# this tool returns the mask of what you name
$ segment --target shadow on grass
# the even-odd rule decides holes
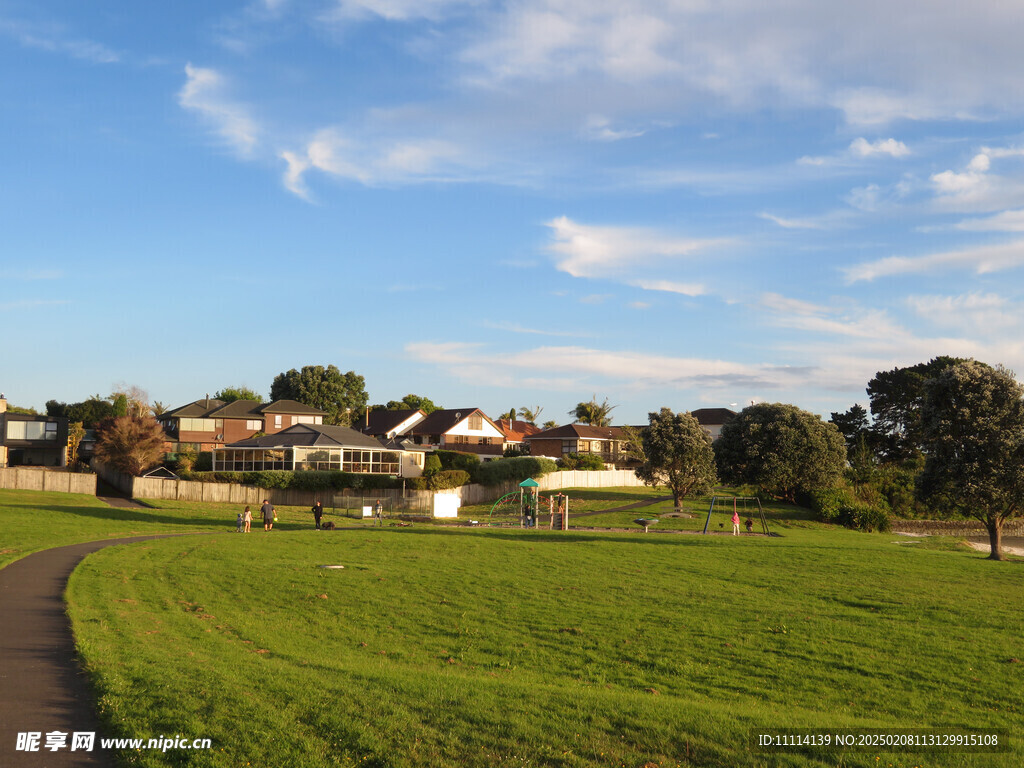
[[[200,525],[234,524],[234,518],[201,517],[169,516],[145,510],[111,507],[69,506],[63,506],[52,509],[41,509],[37,505],[10,503],[3,506],[10,509],[21,508],[33,510],[42,522],[48,512],[73,515],[92,519],[133,523],[137,522],[154,523],[177,526],[188,526],[193,527]]]
[[[635,534],[592,532],[587,534],[555,531],[506,530],[490,528],[433,528],[421,527],[415,528],[401,529],[401,533],[409,535],[432,536],[484,536],[530,545],[541,543],[592,543],[613,542],[687,547],[698,546],[712,538],[725,538],[717,536],[707,536],[691,533],[655,533],[645,534],[638,529]]]

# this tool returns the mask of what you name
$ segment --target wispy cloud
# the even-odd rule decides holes
[[[979,275],[1024,266],[1024,239],[1007,243],[980,246],[913,257],[894,256],[841,269],[847,282],[871,281],[879,278],[905,274],[921,274],[955,270],[969,270]]]
[[[733,389],[738,387],[775,390],[796,385],[808,376],[810,369],[766,364],[749,364],[702,358],[691,358],[574,346],[544,347],[516,352],[496,352],[487,350],[483,345],[454,342],[415,342],[405,346],[406,353],[417,362],[432,364],[473,383],[493,382],[493,372],[497,367],[515,376],[529,375],[532,371],[543,371],[553,378],[565,373],[560,389],[578,389],[597,379],[625,383],[641,388],[662,386],[695,387],[706,389]],[[536,378],[534,386],[545,389],[545,378]]]
[[[187,81],[178,94],[179,105],[186,109],[199,113],[233,149],[243,155],[249,155],[259,142],[259,129],[247,108],[229,99],[226,93],[227,88],[224,77],[215,70],[186,64],[185,70]]]
[[[120,61],[121,55],[103,44],[90,40],[74,36],[58,25],[35,24],[7,19],[0,19],[0,33],[15,40],[24,47],[60,54],[91,63],[108,64]]]
[[[557,329],[531,328],[523,326],[517,323],[506,322],[502,323],[486,322],[482,324],[487,328],[519,334],[535,335],[557,337],[564,337],[587,338],[593,337],[595,334],[587,333],[576,331],[569,331]]]
[[[871,142],[860,136],[851,142],[849,146],[838,154],[827,156],[804,156],[799,158],[797,163],[801,165],[817,166],[840,165],[850,165],[855,162],[878,157],[900,158],[909,155],[910,151],[904,143],[893,138],[881,139]]]
[[[973,292],[973,293],[951,296],[934,295],[908,297],[907,303],[915,313],[936,326],[983,334],[989,339],[996,333],[1019,329],[1024,320],[1024,305],[1012,302],[997,294],[991,293]]]
[[[687,259],[724,243],[725,239],[709,239],[687,238],[639,227],[617,226],[599,226],[583,224],[562,216],[546,223],[551,230],[553,239],[547,250],[555,256],[556,268],[575,277],[588,278],[614,278],[635,272],[637,267],[657,262],[676,262]],[[636,285],[644,281],[635,279],[629,282]],[[656,291],[667,288],[651,288]]]

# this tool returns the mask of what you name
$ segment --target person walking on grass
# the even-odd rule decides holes
[[[734,536],[738,535],[740,530],[740,518],[737,511],[735,509],[732,517],[733,531]]]
[[[314,504],[311,510],[314,516],[316,529],[321,529],[321,523],[323,512],[323,505],[318,499]]]
[[[244,517],[242,512],[239,512],[236,517],[236,532],[242,532],[243,528]]]
[[[252,520],[252,514],[249,506],[247,505],[244,510],[243,518],[244,530],[246,533],[250,532]]]
[[[270,531],[272,529],[275,518],[275,513],[274,508],[267,499],[264,499],[261,509],[261,513],[263,518],[265,531]]]
[[[383,526],[382,518],[383,505],[380,499],[377,499],[374,506],[374,511],[375,525]]]

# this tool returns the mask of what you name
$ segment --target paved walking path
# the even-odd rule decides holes
[[[63,597],[69,575],[86,555],[108,546],[182,534],[169,534],[162,536],[145,536],[97,541],[40,551],[0,569],[0,765],[4,768],[102,768],[115,765],[113,753],[99,750],[99,739],[114,736],[104,732],[96,717],[92,696],[78,662]],[[95,732],[96,746],[93,752],[70,751],[73,732]],[[26,732],[41,732],[40,752],[17,751],[17,735]],[[67,747],[57,751],[45,751],[46,732],[67,732]]]

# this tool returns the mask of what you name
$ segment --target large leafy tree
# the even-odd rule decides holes
[[[602,403],[597,403],[595,394],[590,401],[578,403],[576,407],[568,413],[575,418],[576,422],[601,427],[609,426],[611,422],[610,412],[618,406],[610,404],[606,397]]]
[[[924,403],[926,383],[945,369],[964,360],[941,355],[927,362],[908,367],[878,372],[869,382],[867,388],[879,450],[883,457],[892,460],[912,459],[920,455],[923,448],[921,412]]]
[[[86,429],[93,429],[102,421],[114,416],[114,409],[111,402],[97,394],[84,401],[69,404],[53,400],[47,401],[46,406],[47,415],[69,418],[69,422],[81,422]]]
[[[271,386],[270,395],[272,400],[291,399],[327,412],[323,422],[328,424],[350,426],[352,420],[360,415],[368,401],[364,378],[352,371],[343,374],[335,365],[324,366],[303,366],[301,371],[292,369],[275,377]]]
[[[717,481],[714,452],[711,437],[690,413],[674,413],[670,408],[663,408],[658,412],[649,413],[649,426],[640,433],[645,461],[635,472],[636,476],[647,484],[667,486],[672,493],[676,509],[680,511],[684,497],[709,493]]]
[[[162,455],[166,435],[156,420],[151,416],[132,416],[128,415],[107,419],[96,428],[95,458],[105,464],[127,474],[137,476],[157,463]]]
[[[442,408],[428,398],[413,394],[408,394],[399,401],[389,401],[386,406],[386,410],[412,410],[421,409],[428,415]]]
[[[793,502],[799,492],[833,487],[841,477],[846,461],[846,449],[843,437],[833,424],[822,421],[820,417],[791,405],[762,403],[749,406],[724,426],[714,447],[719,471],[724,478],[733,482],[755,484],[762,490],[777,497]]]
[[[250,400],[261,401],[262,397],[255,391],[245,386],[229,386],[222,389],[214,394],[212,398],[228,403],[240,400]]]
[[[971,516],[984,523],[989,535],[992,560],[1003,560],[1001,545],[1002,528],[1005,520],[1021,516],[1024,511],[1024,389],[1006,369],[968,360],[946,367],[927,382],[921,416],[921,426],[926,458],[924,468],[917,481],[917,492],[920,498],[940,511]]]

